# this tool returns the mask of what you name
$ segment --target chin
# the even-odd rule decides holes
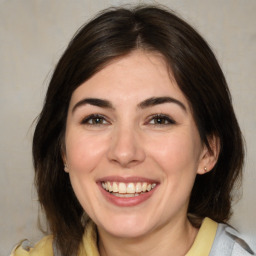
[[[145,221],[145,218],[138,218],[138,216],[133,217],[129,216],[130,217],[121,218],[115,217],[111,220],[109,220],[106,224],[106,219],[103,223],[103,225],[100,225],[105,231],[113,236],[123,238],[134,238],[142,236],[146,234],[150,231],[151,228],[146,224],[150,222]]]
[[[112,227],[111,229],[107,230],[106,231],[113,236],[120,238],[124,238],[129,239],[141,237],[148,233],[148,231],[146,229],[138,227],[135,229],[132,227],[121,227],[123,228],[117,227]]]

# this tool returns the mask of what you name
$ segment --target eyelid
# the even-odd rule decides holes
[[[160,114],[156,114],[150,115],[147,119],[146,124],[159,126],[164,125],[171,125],[176,124],[176,121],[168,115],[166,114],[158,113]],[[165,124],[150,124],[150,122],[154,119],[158,119],[157,118],[161,119],[165,119],[165,120],[169,122]]]
[[[110,123],[109,119],[105,116],[101,114],[91,114],[87,116],[82,119],[80,123],[83,125],[89,125],[93,126],[102,125],[106,125],[110,124]],[[102,119],[108,123],[106,124],[90,124],[89,121],[91,119],[98,119],[96,118],[101,119]]]
[[[176,122],[173,118],[166,114],[158,113],[157,114],[153,114],[147,117],[145,124],[147,125],[164,126],[176,124]],[[107,125],[111,124],[111,121],[106,116],[101,114],[95,113],[96,114],[91,114],[81,119],[80,124],[84,125],[93,126]],[[151,124],[150,122],[155,119],[157,119],[158,118],[167,121],[167,123],[159,123]],[[102,119],[104,123],[89,123],[90,119],[91,120],[95,119]]]

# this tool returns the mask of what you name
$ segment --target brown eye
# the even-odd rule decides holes
[[[165,124],[170,123],[164,118],[154,118],[156,119],[152,119],[154,120],[154,124]]]
[[[173,120],[169,117],[165,115],[156,115],[152,117],[148,123],[152,125],[168,125],[175,124],[175,121]]]
[[[89,116],[84,119],[83,119],[81,123],[83,124],[92,125],[104,125],[108,124],[108,122],[103,116],[99,115],[91,115]]]
[[[89,120],[88,121],[89,124],[95,124],[93,125],[103,124],[104,123],[104,119],[102,118],[97,118],[99,117],[95,118],[92,118]]]

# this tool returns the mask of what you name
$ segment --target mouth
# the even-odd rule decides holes
[[[156,186],[157,184],[153,182],[127,182],[109,181],[102,181],[101,184],[102,188],[107,192],[116,197],[125,198],[137,197],[144,194],[148,193],[153,190]]]

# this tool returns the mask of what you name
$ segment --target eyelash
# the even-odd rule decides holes
[[[94,126],[95,125],[97,126],[102,125],[106,125],[106,124],[110,122],[108,121],[107,121],[106,117],[105,117],[102,115],[97,114],[94,114],[90,115],[82,120],[81,123],[82,124]],[[100,119],[101,123],[97,123]],[[102,122],[106,122],[107,123],[102,123]],[[96,123],[92,123],[94,122],[96,121]]]
[[[157,114],[149,117],[147,122],[146,123],[146,124],[158,126],[164,126],[176,124],[176,122],[167,115],[163,114]],[[86,125],[94,126],[107,125],[111,123],[106,119],[106,117],[105,116],[98,114],[92,114],[85,118],[81,121],[81,124]],[[151,121],[155,121],[154,123],[150,123]],[[163,122],[165,123],[160,123]]]
[[[147,121],[148,124],[153,125],[159,126],[166,125],[164,126],[168,125],[172,125],[177,123],[167,115],[163,114],[155,114],[157,115],[150,116],[149,121]],[[156,123],[152,124],[149,123],[153,120],[154,120],[158,122],[159,120],[160,122],[160,123]],[[164,123],[161,123],[162,122],[160,121],[164,121]]]

